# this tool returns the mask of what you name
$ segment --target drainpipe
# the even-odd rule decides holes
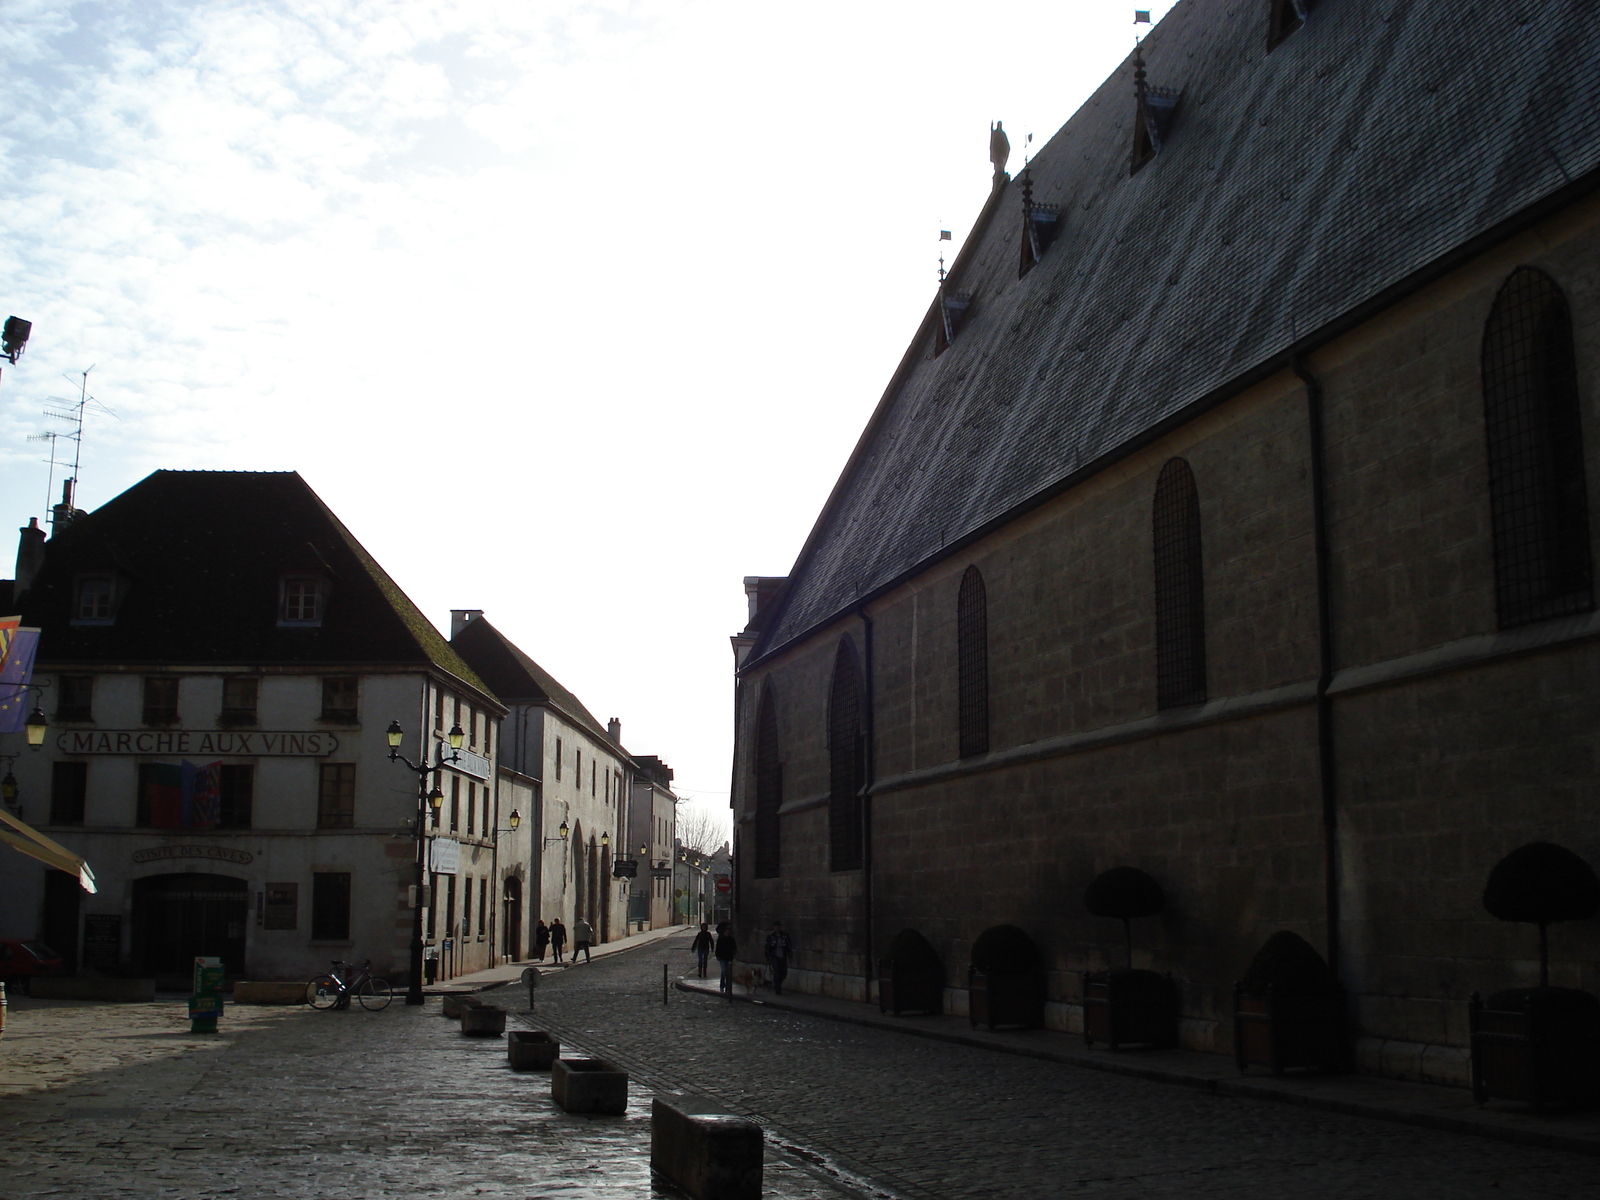
[[[1327,961],[1337,975],[1340,955],[1338,853],[1337,849],[1338,821],[1335,750],[1331,699],[1328,694],[1334,672],[1334,653],[1330,587],[1330,553],[1327,522],[1324,427],[1324,392],[1320,379],[1311,371],[1305,354],[1292,359],[1292,370],[1306,388],[1311,477],[1317,605],[1319,668],[1316,692],[1316,712],[1319,777],[1323,832],[1323,858]]]
[[[864,778],[860,794],[862,805],[863,856],[864,970],[864,1000],[870,1000],[873,975],[873,849],[872,790],[874,779],[874,750],[873,625],[864,605],[856,610],[863,624],[863,674],[864,678],[863,765]]]

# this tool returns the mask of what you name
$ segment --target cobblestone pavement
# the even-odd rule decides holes
[[[413,1010],[396,1001],[384,1012],[228,1007],[219,1037],[189,1036],[182,999],[146,1005],[75,1004],[22,1000],[14,1007],[0,1049],[10,1094],[0,1097],[0,1200],[44,1196],[98,1198],[318,1197],[326,1200],[439,1197],[509,1200],[635,1200],[676,1194],[652,1186],[648,1166],[650,1092],[635,1085],[626,1116],[589,1118],[566,1115],[549,1100],[549,1074],[509,1072],[503,1039],[462,1038],[455,1023],[441,1019],[438,999]],[[792,1162],[768,1160],[768,1194],[783,1200],[833,1200],[840,1192]]]
[[[563,973],[541,988],[533,1015],[520,988],[485,993],[528,1026],[556,1031],[567,1046],[605,1053],[656,1084],[703,1092],[768,1123],[772,1135],[833,1167],[905,1197],[1181,1197],[1248,1196],[1312,1198],[1581,1197],[1600,1195],[1600,1164],[1593,1158],[1160,1084],[674,991],[662,1005],[662,963],[675,976],[693,961],[677,939]]]

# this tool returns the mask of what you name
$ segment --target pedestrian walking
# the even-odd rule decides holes
[[[550,942],[554,963],[562,963],[563,948],[567,940],[567,930],[558,916],[552,920],[549,929]]]
[[[572,963],[576,963],[579,953],[583,954],[586,963],[591,961],[590,950],[594,937],[592,926],[585,918],[579,917],[575,922],[573,930],[574,940],[572,955]]]
[[[534,937],[534,957],[536,961],[543,962],[550,939],[550,929],[541,917],[537,922]]]
[[[707,978],[707,968],[708,958],[714,945],[714,937],[709,931],[707,923],[701,922],[699,931],[691,943],[691,950],[696,954],[698,962],[698,977],[702,979]]]
[[[775,995],[782,995],[782,986],[788,972],[791,949],[791,941],[789,935],[784,931],[780,922],[775,921],[770,932],[766,937],[764,949],[765,958],[771,969]]]
[[[717,935],[714,952],[720,966],[720,991],[731,995],[733,963],[737,954],[737,943],[730,923],[724,922],[718,925]]]

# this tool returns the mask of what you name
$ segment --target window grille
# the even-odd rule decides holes
[[[830,865],[834,871],[859,868],[862,864],[861,811],[860,791],[864,775],[864,739],[862,734],[859,692],[859,674],[853,646],[847,637],[841,643],[837,654],[830,693],[829,724],[830,799],[829,803]]]
[[[351,875],[346,872],[315,872],[313,876],[312,911],[312,940],[343,941],[349,940],[349,924],[351,901]]]
[[[1501,629],[1590,609],[1594,606],[1582,438],[1571,322],[1565,297],[1553,280],[1533,268],[1519,267],[1502,286],[1486,323],[1481,353],[1498,621]]]
[[[778,734],[774,700],[770,688],[764,694],[758,717],[755,754],[756,824],[756,850],[755,875],[759,878],[773,878],[780,875],[781,847],[779,810],[782,802],[782,768],[779,756]]]
[[[959,589],[957,630],[958,648],[958,685],[959,755],[964,758],[987,753],[989,748],[989,725],[986,590],[981,574],[975,566],[968,566]]]
[[[320,767],[317,828],[354,828],[355,764],[322,764]]]
[[[88,763],[84,762],[58,761],[52,764],[52,773],[49,822],[53,825],[82,825],[85,819]]]
[[[1182,458],[1173,458],[1163,467],[1156,486],[1153,523],[1157,657],[1157,705],[1160,709],[1204,703],[1206,696],[1205,634],[1200,516],[1197,490],[1192,470]]]

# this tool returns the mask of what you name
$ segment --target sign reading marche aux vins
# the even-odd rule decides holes
[[[325,757],[337,751],[340,743],[338,737],[326,731],[279,731],[145,730],[71,730],[60,733],[55,742],[59,751],[70,754],[101,755],[187,754],[232,757]]]

